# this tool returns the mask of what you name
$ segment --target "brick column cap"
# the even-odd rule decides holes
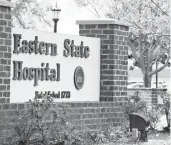
[[[113,24],[125,26],[129,27],[131,25],[123,21],[121,21],[114,19],[95,19],[93,20],[77,20],[76,23],[78,25],[84,24],[82,25],[87,24]]]
[[[7,7],[11,7],[9,8],[15,7],[14,3],[13,3],[9,1],[4,0],[0,0],[0,6]]]

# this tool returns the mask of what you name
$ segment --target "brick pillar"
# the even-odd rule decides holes
[[[11,56],[11,7],[13,6],[10,0],[0,0],[0,104],[3,103],[9,103],[10,101],[10,74]]]
[[[112,20],[86,20],[78,21],[75,23],[79,25],[79,34],[82,36],[96,37],[101,38],[101,48],[98,48],[102,51],[100,56],[101,60],[100,69],[100,101],[119,101],[124,100],[127,95],[127,91],[128,69],[128,49],[127,42],[129,27],[127,24],[114,20],[110,19]]]

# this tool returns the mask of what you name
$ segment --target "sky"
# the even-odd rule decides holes
[[[86,8],[81,8],[76,4],[75,0],[37,0],[40,2],[41,6],[46,6],[48,5],[55,6],[57,1],[58,5],[58,6],[61,10],[60,17],[58,24],[58,30],[57,28],[58,33],[66,34],[79,35],[79,29],[77,24],[76,26],[76,20],[96,19],[98,19]],[[47,26],[46,31],[53,31],[52,13],[50,12],[48,15],[47,20],[48,18],[49,22],[52,22],[52,27],[48,27]],[[44,30],[44,28],[40,28],[40,30]],[[101,17],[104,18],[104,16]]]

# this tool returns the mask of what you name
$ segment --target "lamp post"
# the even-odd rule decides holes
[[[57,5],[57,3],[55,8],[51,9],[54,23],[54,33],[57,33],[57,23],[59,20],[59,15],[61,11],[62,10],[58,8]]]

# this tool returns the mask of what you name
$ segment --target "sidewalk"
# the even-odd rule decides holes
[[[171,139],[167,140],[154,140],[150,139],[150,140],[147,141],[149,142],[141,143],[141,145],[170,145],[171,143]]]

